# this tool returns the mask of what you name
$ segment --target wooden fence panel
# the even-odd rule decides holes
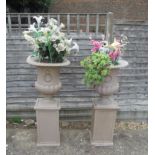
[[[120,108],[118,115],[118,119],[147,119],[147,66],[148,62],[147,57],[148,57],[147,40],[147,24],[142,24],[128,23],[120,24],[118,23],[114,25],[114,32],[118,34],[124,34],[128,36],[130,42],[125,53],[124,52],[123,58],[129,62],[129,66],[126,68],[121,70],[119,77],[120,77],[120,89],[114,96],[117,101],[118,101]],[[12,32],[12,34],[7,35],[6,46],[7,50],[6,54],[7,66],[7,110],[7,116],[10,117],[17,115],[24,117],[34,117],[33,105],[35,104],[36,99],[39,95],[36,91],[34,87],[34,82],[36,78],[36,71],[35,67],[31,66],[26,63],[26,57],[31,54],[31,47],[26,41],[21,34],[17,34]],[[97,96],[94,90],[88,88],[84,85],[83,81],[83,77],[84,71],[79,62],[86,56],[90,53],[91,46],[89,43],[89,26],[90,22],[89,20],[91,15],[87,13],[86,18],[87,25],[86,27],[87,35],[83,34],[69,33],[73,38],[73,40],[77,41],[80,47],[80,51],[78,56],[69,56],[68,58],[71,62],[71,66],[63,67],[61,70],[61,79],[63,87],[58,95],[61,99],[62,108],[60,116],[61,119],[70,120],[90,120],[92,102],[92,98]],[[101,38],[100,32],[96,36],[96,30],[94,35],[97,39]],[[33,15],[28,15],[28,22],[30,23]],[[54,15],[60,19],[60,15]],[[98,20],[94,21],[98,23]],[[8,17],[9,20],[9,14]]]

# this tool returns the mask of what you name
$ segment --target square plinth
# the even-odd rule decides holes
[[[117,104],[106,105],[96,104],[98,103],[94,104],[93,109],[92,123],[91,132],[91,144],[95,146],[112,146],[113,144],[113,136],[115,124],[117,111],[119,109],[117,105]]]
[[[40,146],[59,146],[60,144],[60,139],[59,122],[59,117],[60,103],[60,99],[54,99],[50,98],[48,99],[44,98],[40,98],[39,100],[38,98],[34,108],[36,111],[37,129],[37,145]]]

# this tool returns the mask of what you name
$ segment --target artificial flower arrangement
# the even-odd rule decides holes
[[[92,47],[91,51],[92,51],[91,55],[83,59],[80,63],[82,67],[84,67],[85,70],[84,81],[87,86],[91,86],[94,87],[98,85],[103,82],[104,82],[105,78],[110,74],[111,67],[117,65],[119,65],[119,61],[121,58],[122,52],[124,51],[126,44],[127,46],[128,41],[127,37],[125,35],[121,35],[118,40],[115,37],[113,43],[109,44],[104,38],[105,38],[103,34],[102,38],[102,41],[92,40],[92,38],[89,39],[91,39],[90,42],[93,47]]]
[[[25,31],[23,32],[25,39],[33,45],[33,51],[32,56],[37,58],[40,61],[38,62],[55,63],[60,63],[64,61],[64,57],[68,54],[73,50],[77,52],[79,51],[79,47],[76,42],[73,42],[71,38],[69,39],[64,35],[66,34],[60,31],[66,26],[63,23],[59,24],[57,20],[53,18],[50,19],[46,24],[43,22],[44,18],[42,16],[38,17],[34,16],[33,18],[37,21],[31,25],[30,26],[28,29],[28,31]]]

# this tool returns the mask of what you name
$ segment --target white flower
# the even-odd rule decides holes
[[[65,28],[65,26],[62,22],[60,25],[60,29]]]
[[[56,48],[56,49],[59,54],[60,51],[64,51],[65,49],[65,47],[63,43],[59,43]]]
[[[38,51],[39,47],[38,44],[34,43],[36,44],[33,45],[34,51]]]
[[[28,29],[29,31],[33,31],[37,32],[36,28],[35,27],[35,23],[34,23],[31,25],[30,26]]]
[[[121,42],[123,46],[127,45],[129,43],[128,40],[127,35],[126,37],[123,33],[121,36]]]
[[[71,50],[71,48],[67,47],[66,46],[66,50],[67,54],[70,54]]]
[[[53,44],[53,47],[56,48],[57,48],[57,44]]]
[[[101,36],[102,40],[105,40],[105,35],[103,33]]]
[[[57,40],[58,38],[58,36],[54,35],[51,36],[51,41],[53,42]]]
[[[73,47],[72,45],[72,41],[71,37],[69,40],[66,36],[65,33],[61,32],[61,29],[65,27],[65,26],[63,23],[59,24],[57,20],[53,18],[49,19],[48,23],[43,24],[44,21],[42,19],[44,18],[41,16],[37,17],[37,16],[32,17],[35,19],[35,23],[32,24],[28,29],[28,31],[24,31],[23,33],[26,40],[30,42],[33,46],[33,49],[38,52],[39,48],[46,48],[46,46],[53,46],[58,53],[64,51],[65,54],[70,54],[71,50],[72,50],[75,52],[79,52],[79,47],[77,43],[75,42],[73,42]]]
[[[70,40],[66,39],[65,42],[67,45],[67,46],[71,46],[72,41],[72,37]]]
[[[47,42],[47,38],[44,36],[42,36],[37,39],[37,40],[42,43],[46,43]]]
[[[66,38],[65,39],[65,34],[63,32],[57,31],[59,32],[55,32],[55,36],[56,34],[60,40],[65,40]]]
[[[102,41],[103,46],[108,46],[108,41]]]
[[[30,32],[28,31],[24,31],[23,34],[26,35]]]
[[[41,21],[43,18],[42,16],[37,17],[37,16],[32,17],[37,21],[38,27],[40,27]]]
[[[58,23],[58,21],[56,19],[52,18],[50,19],[49,20],[49,25],[54,26],[52,25],[57,25]]]
[[[90,33],[89,38],[91,41],[92,37],[92,34]]]
[[[55,25],[51,25],[50,28],[52,33],[58,33],[59,31],[57,26]]]
[[[35,44],[35,42],[34,38],[33,38],[30,36],[26,34],[24,34],[24,38],[32,44]]]
[[[50,32],[50,29],[47,27],[43,27],[39,30],[44,33]]]
[[[118,39],[114,38],[114,41],[111,45],[112,47],[116,49],[121,47],[121,43],[116,40]]]
[[[100,53],[109,53],[109,50],[111,50],[107,47],[102,47],[99,49]]]
[[[73,42],[74,46],[70,49],[73,50],[77,53],[79,52],[79,45],[75,42]]]
[[[61,32],[58,33],[58,34],[61,39],[65,38],[65,33]]]

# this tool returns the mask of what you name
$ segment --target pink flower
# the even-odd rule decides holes
[[[109,52],[109,57],[110,57],[112,61],[116,61],[120,54],[120,50],[117,50]]]
[[[93,44],[93,48],[91,50],[92,52],[96,52],[102,47],[102,43],[98,41],[92,40],[91,41],[92,46]]]

